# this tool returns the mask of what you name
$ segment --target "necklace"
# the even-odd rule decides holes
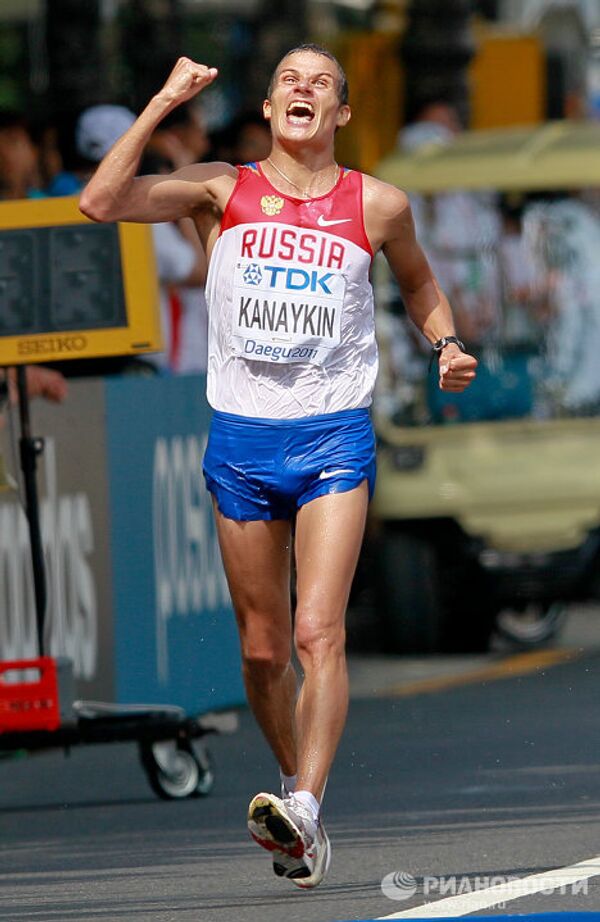
[[[304,198],[311,198],[310,193],[300,187],[293,181],[268,157],[266,162],[290,185],[296,189]],[[339,166],[336,161],[334,164],[335,172],[333,186],[335,186],[339,177]]]

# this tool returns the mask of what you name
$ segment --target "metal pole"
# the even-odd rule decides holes
[[[23,474],[25,493],[25,508],[29,529],[34,587],[39,655],[44,656],[44,628],[47,598],[44,555],[40,524],[39,507],[36,473],[37,467],[37,457],[44,451],[44,440],[40,438],[32,438],[31,433],[30,418],[25,366],[18,366],[16,370],[21,435],[19,443],[21,469]]]

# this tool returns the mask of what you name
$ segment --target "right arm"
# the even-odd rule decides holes
[[[209,207],[215,202],[215,185],[222,176],[236,178],[236,168],[224,163],[194,164],[183,168],[169,175],[136,177],[141,157],[151,136],[164,117],[177,106],[190,99],[213,81],[217,75],[217,69],[196,64],[187,58],[180,58],[164,86],[152,99],[133,125],[115,144],[100,163],[93,177],[83,191],[80,200],[80,209],[87,217],[99,222],[126,221],[157,223],[193,215],[198,208]]]

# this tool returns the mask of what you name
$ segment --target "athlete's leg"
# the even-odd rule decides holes
[[[291,658],[290,568],[291,527],[289,521],[237,521],[224,517],[213,503],[221,551],[240,634],[244,681],[250,706],[283,771],[288,775],[296,774],[295,709],[297,682]]]
[[[345,723],[348,703],[348,685],[345,652],[345,614],[352,581],[363,537],[368,501],[368,488],[366,480],[357,488],[347,492],[330,494],[319,497],[302,506],[297,515],[295,547],[297,572],[297,601],[295,623],[295,641],[297,653],[304,672],[304,679],[296,708],[296,722],[298,753],[298,777],[296,790],[309,790],[320,801],[331,764]]]

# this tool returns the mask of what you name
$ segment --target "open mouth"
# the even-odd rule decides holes
[[[304,101],[296,100],[289,105],[286,111],[287,120],[293,124],[308,124],[314,119],[314,110],[311,103]]]

